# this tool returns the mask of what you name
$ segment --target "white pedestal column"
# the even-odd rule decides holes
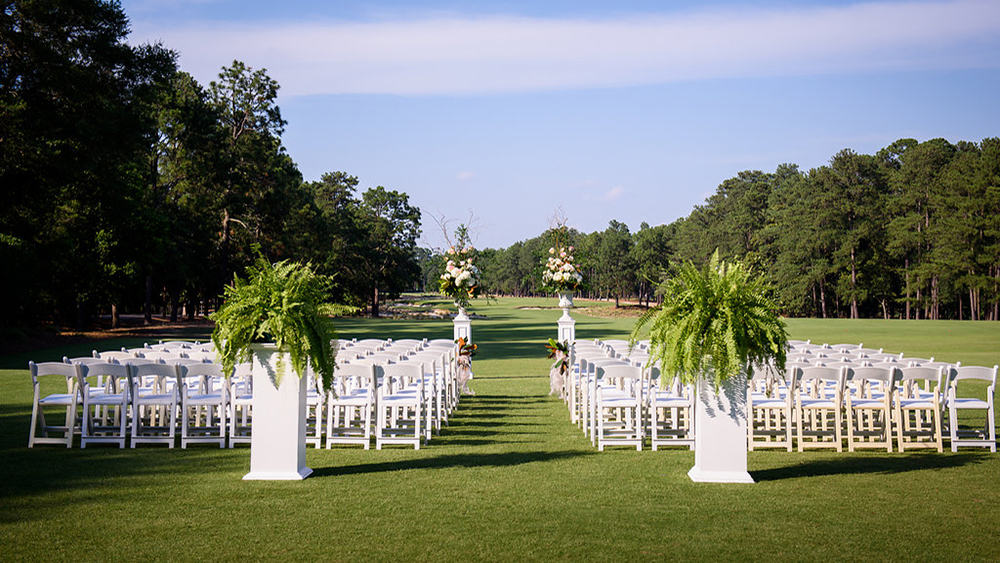
[[[575,320],[571,317],[569,312],[573,305],[573,293],[559,293],[559,305],[562,309],[563,313],[558,322],[558,342],[568,342],[572,345],[575,341]]]
[[[253,384],[253,400],[250,472],[244,476],[243,480],[301,480],[311,474],[312,470],[306,466],[306,417],[307,377],[299,378],[292,369],[290,359],[285,355],[283,362],[284,373],[278,388],[274,384],[274,377],[278,369],[278,361],[281,356],[273,343],[254,346],[252,370]]]
[[[747,381],[745,377],[737,376],[724,381],[716,391],[712,381],[700,380],[697,385],[697,395],[695,419],[695,466],[687,473],[693,482],[735,483],[754,483],[747,469],[747,432],[746,401]]]
[[[471,343],[471,321],[463,307],[459,306],[459,311],[453,321],[454,329],[453,333],[455,341],[460,338],[464,338],[466,343]]]

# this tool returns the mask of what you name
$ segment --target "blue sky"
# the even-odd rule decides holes
[[[635,231],[642,221],[658,225],[686,215],[724,180],[745,169],[773,170],[779,163],[794,162],[806,169],[824,164],[842,147],[870,153],[902,137],[974,140],[1000,135],[1000,3],[976,0],[921,2],[386,2],[266,2],[194,0],[131,0],[122,3],[133,24],[132,42],[160,41],[179,52],[181,66],[205,84],[235,58],[267,70],[282,86],[279,102],[288,124],[283,141],[307,179],[317,179],[324,171],[343,170],[358,176],[363,187],[378,185],[407,192],[425,213],[423,244],[440,247],[444,241],[431,214],[459,222],[474,214],[476,246],[505,246],[543,231],[557,208],[581,231],[603,229],[612,218],[624,221]]]

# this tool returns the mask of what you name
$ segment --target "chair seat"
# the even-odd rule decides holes
[[[685,397],[681,397],[664,394],[657,394],[652,403],[654,407],[676,408],[677,407],[690,407],[691,401]]]
[[[211,394],[196,394],[188,395],[186,402],[189,405],[215,405],[222,402],[222,395],[218,393],[213,393]]]
[[[161,404],[170,404],[175,402],[177,396],[173,393],[163,393],[161,394],[141,394],[136,398],[136,402],[142,404],[154,403]]]
[[[368,404],[370,400],[367,390],[356,390],[342,395],[331,400],[331,404],[338,406],[362,406]]]
[[[922,399],[905,399],[899,400],[899,405],[901,408],[914,409],[931,409],[935,408],[933,401],[928,400],[920,398]]]
[[[787,401],[782,399],[776,398],[765,398],[759,400],[755,398],[753,402],[753,407],[758,408],[786,408],[788,405]]]
[[[609,406],[626,405],[633,406],[638,403],[638,398],[625,395],[620,396],[602,397],[600,402],[604,406]]]
[[[414,405],[419,403],[419,398],[415,395],[409,395],[393,394],[395,395],[384,396],[382,399],[383,404],[410,404]]]
[[[120,405],[126,402],[125,394],[111,394],[104,393],[97,395],[90,395],[87,400],[90,405]]]
[[[52,405],[72,405],[75,398],[74,394],[52,394],[39,400],[39,404]]]
[[[801,399],[801,406],[804,408],[823,408],[832,409],[839,408],[838,404],[832,400],[816,398],[817,399],[810,398],[810,399]]]
[[[989,404],[984,400],[973,398],[956,398],[951,400],[951,404],[954,408],[989,409]]]
[[[852,407],[857,408],[882,408],[886,406],[884,399],[852,399],[851,403]]]

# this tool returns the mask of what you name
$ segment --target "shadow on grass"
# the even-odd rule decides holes
[[[821,476],[857,474],[892,474],[931,469],[940,469],[958,467],[983,462],[989,457],[985,454],[972,452],[956,454],[919,453],[890,457],[849,457],[834,459],[813,460],[794,465],[750,472],[753,478],[757,482]]]
[[[539,462],[544,462],[590,455],[594,452],[568,450],[561,451],[512,452],[489,454],[456,454],[417,459],[388,462],[369,463],[337,467],[314,468],[312,477],[316,478],[410,470],[427,469],[497,467],[506,467]]]

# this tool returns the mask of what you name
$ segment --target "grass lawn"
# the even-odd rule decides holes
[[[449,426],[425,448],[307,450],[314,476],[302,482],[242,482],[249,467],[249,449],[88,448],[26,447],[32,391],[25,363],[142,343],[140,339],[109,341],[0,358],[0,553],[3,559],[268,559],[353,560],[663,559],[669,557],[708,559],[1000,559],[1000,455],[971,449],[956,453],[795,453],[756,451],[748,454],[755,485],[694,484],[686,477],[694,452],[611,449],[599,454],[570,421],[562,401],[548,397],[547,365],[542,342],[554,333],[559,310],[518,310],[519,306],[553,306],[554,300],[502,299],[474,307],[490,318],[473,322],[473,338],[481,347],[474,365],[476,396],[463,399]],[[908,354],[989,366],[1000,362],[1000,323],[815,320],[790,319],[791,337],[831,343],[858,342]],[[451,322],[441,320],[386,320],[344,319],[338,325],[342,337],[451,337]],[[578,338],[626,336],[633,320],[577,316]]]

